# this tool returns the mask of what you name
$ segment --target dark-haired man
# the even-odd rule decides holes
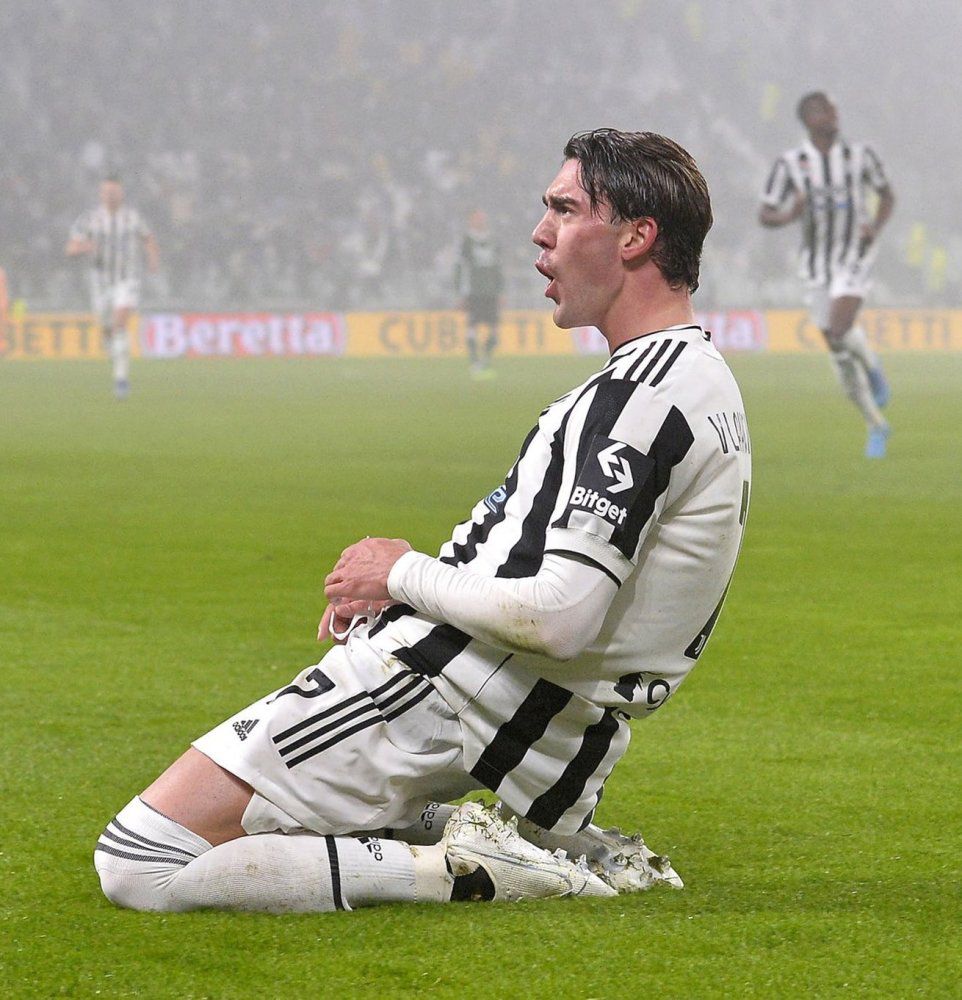
[[[868,344],[864,330],[854,324],[871,282],[871,273],[877,252],[876,239],[893,211],[894,196],[877,153],[865,143],[850,143],[839,136],[837,107],[825,93],[818,91],[807,94],[798,102],[797,113],[808,133],[808,141],[782,154],[771,169],[763,196],[759,217],[763,226],[780,227],[802,218],[803,241],[800,252],[801,275],[808,285],[811,319],[821,329],[842,388],[864,417],[868,430],[866,457],[885,457],[890,428],[881,411],[889,399],[889,388],[879,358]],[[869,193],[876,192],[876,208],[871,210]]]
[[[399,900],[503,899],[612,894],[678,878],[639,843],[590,825],[606,779],[629,743],[629,720],[644,718],[668,701],[698,659],[718,616],[739,549],[750,489],[750,444],[740,392],[722,357],[693,320],[691,293],[697,286],[701,248],[712,219],[707,186],[690,155],[663,136],[605,129],[573,137],[544,198],[546,209],[532,236],[559,326],[597,325],[612,353],[602,370],[544,409],[507,474],[455,529],[436,559],[398,539],[368,538],[348,547],[326,579],[327,608],[319,632],[341,640],[318,664],[205,735],[108,825],[94,854],[104,893],[118,904],[143,909],[334,910]],[[471,802],[455,809],[437,805],[483,787],[496,792],[505,807],[501,815]],[[594,872],[570,857],[584,852],[597,863]]]
[[[127,327],[130,316],[139,304],[143,254],[151,271],[156,272],[159,266],[159,255],[155,237],[137,210],[124,204],[124,192],[119,176],[109,176],[100,184],[100,205],[78,217],[71,229],[65,253],[69,256],[85,256],[89,258],[92,309],[100,323],[104,344],[111,358],[115,396],[122,401],[129,394],[129,362],[130,352]]]

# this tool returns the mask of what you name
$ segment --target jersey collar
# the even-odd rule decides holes
[[[651,338],[666,334],[685,334],[687,339],[697,333],[701,339],[708,339],[708,336],[702,327],[696,324],[680,324],[663,329],[642,334],[623,343],[610,355],[609,362],[628,354],[643,341],[647,341]]]

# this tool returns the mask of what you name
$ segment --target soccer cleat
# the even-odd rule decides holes
[[[683,881],[672,867],[668,858],[656,854],[648,848],[639,834],[623,835],[617,827],[602,829],[592,824],[576,834],[566,837],[552,834],[523,819],[519,822],[519,832],[527,839],[543,847],[561,847],[570,855],[586,856],[587,866],[603,881],[620,894],[641,892],[661,882],[680,890],[684,886]]]
[[[865,456],[870,459],[880,459],[886,457],[887,447],[887,441],[890,434],[890,427],[886,425],[879,427],[874,427],[870,428],[866,445]]]
[[[873,369],[867,369],[867,375],[874,401],[879,408],[885,407],[890,400],[891,392],[889,384],[880,365]]]
[[[126,400],[129,396],[130,389],[128,381],[124,379],[115,381],[114,392],[115,398],[120,401]]]
[[[606,883],[620,893],[640,892],[662,881],[675,889],[682,889],[684,884],[667,857],[658,855],[648,848],[640,834],[623,835],[617,827],[606,829],[590,827],[583,833],[596,841],[599,849],[594,860],[588,864]]]
[[[469,801],[458,807],[448,820],[442,841],[451,873],[455,877],[470,875],[480,867],[488,874],[494,887],[494,900],[510,901],[571,896],[611,897],[617,892],[590,871],[584,862],[571,862],[561,850],[553,854],[526,841],[518,834],[516,819],[504,820],[495,810]]]

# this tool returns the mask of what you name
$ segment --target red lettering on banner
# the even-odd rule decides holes
[[[155,313],[142,315],[139,332],[141,355],[148,358],[249,357],[284,357],[340,355],[344,353],[346,338],[344,319],[338,313]]]

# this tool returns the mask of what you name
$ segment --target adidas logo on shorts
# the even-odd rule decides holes
[[[233,729],[241,741],[245,741],[247,737],[253,730],[259,720],[241,720],[233,723]]]

